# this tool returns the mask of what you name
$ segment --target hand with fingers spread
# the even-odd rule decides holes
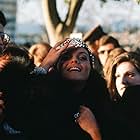
[[[99,130],[98,125],[93,113],[92,113],[90,109],[84,106],[80,106],[80,109],[79,114],[75,121],[77,122],[75,123],[78,123],[81,128],[88,133],[89,133],[93,140],[101,140],[101,135]]]
[[[42,62],[40,66],[46,69],[47,70],[49,70],[56,62],[64,50],[68,47],[69,41],[69,39],[68,38],[64,39],[64,40],[57,43],[56,44],[55,46],[51,48],[51,49],[47,55]]]

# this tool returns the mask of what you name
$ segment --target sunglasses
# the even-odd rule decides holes
[[[3,32],[0,32],[0,44],[6,46],[10,41],[10,36],[7,34]]]

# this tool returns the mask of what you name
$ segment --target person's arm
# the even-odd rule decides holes
[[[56,44],[54,47],[52,47],[42,62],[39,67],[41,67],[47,70],[48,71],[57,61],[62,53],[68,46],[69,42],[67,41],[67,37],[66,39],[57,43]]]
[[[52,47],[44,59],[40,65],[41,66],[35,67],[33,72],[30,73],[33,74],[33,73],[38,75],[43,74],[47,74],[47,73],[53,66],[57,61],[59,58],[61,54],[68,46],[69,42],[67,41],[67,37],[66,39],[61,41],[57,43],[56,44],[54,47]]]
[[[100,140],[102,139],[101,136],[99,128],[96,120],[93,113],[92,113],[90,109],[84,106],[81,106],[80,108],[79,115],[77,117],[75,121],[77,122],[75,123],[78,123],[81,128],[89,134],[90,134],[91,138],[94,140]]]

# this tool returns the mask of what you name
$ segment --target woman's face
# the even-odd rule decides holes
[[[86,49],[82,48],[78,48],[73,51],[69,53],[64,54],[64,55],[61,60],[63,62],[61,68],[60,67],[62,75],[62,76],[67,79],[72,80],[86,80],[88,79],[91,68],[90,60],[89,55]]]
[[[120,95],[121,96],[122,96],[126,88],[127,87],[133,85],[140,85],[140,74],[137,70],[132,63],[128,62],[123,62],[121,63],[117,66],[115,75],[116,79],[116,86],[117,90]]]

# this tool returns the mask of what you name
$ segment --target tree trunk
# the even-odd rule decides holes
[[[75,26],[75,25],[78,15],[80,9],[84,0],[70,0],[69,3],[69,8],[64,21],[63,22],[59,16],[56,5],[56,0],[42,0],[43,12],[45,21],[45,25],[48,33],[50,43],[52,46],[57,42],[70,35],[70,33],[72,33]]]

